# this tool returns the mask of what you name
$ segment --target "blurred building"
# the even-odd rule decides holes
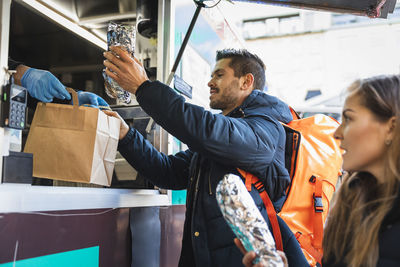
[[[318,12],[289,8],[281,9],[276,14],[242,19],[237,25],[246,41],[246,47],[261,57],[267,66],[267,87],[269,93],[276,95],[285,100],[292,106],[306,106],[308,102],[317,105],[321,103],[330,103],[330,105],[340,105],[343,100],[340,96],[348,85],[356,79],[381,74],[400,74],[400,3],[398,3],[393,14],[389,15],[387,19],[376,19],[348,14],[341,14],[326,12]]]

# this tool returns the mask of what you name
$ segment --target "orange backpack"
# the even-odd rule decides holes
[[[310,265],[315,266],[322,261],[322,248],[323,226],[329,210],[329,204],[335,190],[337,180],[341,173],[342,158],[338,140],[334,139],[333,134],[340,123],[328,116],[320,114],[311,117],[300,119],[297,113],[291,109],[294,119],[288,124],[283,124],[286,134],[285,165],[290,175],[291,183],[287,190],[287,197],[278,215],[283,219],[295,235]],[[283,251],[282,240],[275,210],[265,190],[263,190],[264,185],[255,176],[242,170],[238,169],[245,180],[247,190],[251,191],[251,183],[257,188],[266,208],[272,227],[277,249]]]

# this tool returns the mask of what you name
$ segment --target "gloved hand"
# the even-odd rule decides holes
[[[78,95],[79,105],[83,105],[87,106],[94,107],[102,109],[109,109],[109,105],[108,104],[104,99],[99,96],[95,94],[90,92],[78,91]]]
[[[63,84],[51,73],[48,71],[32,68],[27,69],[21,79],[21,85],[26,88],[31,96],[43,102],[52,102],[54,97],[61,99],[71,99],[70,95]]]

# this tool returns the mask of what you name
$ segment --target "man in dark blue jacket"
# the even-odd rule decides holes
[[[137,101],[144,110],[149,115],[161,126],[170,133],[188,145],[189,149],[173,155],[166,155],[159,152],[136,130],[122,123],[120,136],[119,151],[135,169],[161,188],[180,190],[187,189],[186,217],[179,266],[242,266],[242,255],[233,242],[234,235],[224,220],[215,198],[216,186],[225,174],[230,173],[238,174],[236,168],[240,168],[257,176],[262,180],[277,211],[279,211],[285,199],[285,190],[289,184],[289,176],[284,164],[285,132],[279,121],[287,123],[293,119],[287,105],[278,99],[259,91],[265,86],[265,66],[259,58],[245,50],[228,49],[217,52],[216,64],[208,84],[210,91],[210,108],[222,110],[222,114],[213,114],[199,106],[186,103],[184,98],[167,86],[157,81],[149,81],[142,66],[136,58],[130,58],[127,53],[117,47],[112,47],[111,51],[104,54],[107,59],[104,64],[107,68],[106,73],[124,89],[136,95]],[[284,248],[290,264],[297,266],[305,266],[305,260],[294,236],[287,227],[282,227]],[[252,189],[253,198],[267,219],[264,207],[257,191]],[[115,112],[108,115],[118,116]]]

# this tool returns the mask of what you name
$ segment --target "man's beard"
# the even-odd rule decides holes
[[[218,95],[218,98],[219,99],[211,100],[210,102],[210,106],[212,109],[216,109],[223,110],[228,108],[231,107],[236,104],[238,96],[234,94],[235,90],[238,90],[239,86],[239,82],[237,80],[233,80],[225,89],[222,95]],[[217,94],[219,94],[220,90],[218,87],[217,92]]]

